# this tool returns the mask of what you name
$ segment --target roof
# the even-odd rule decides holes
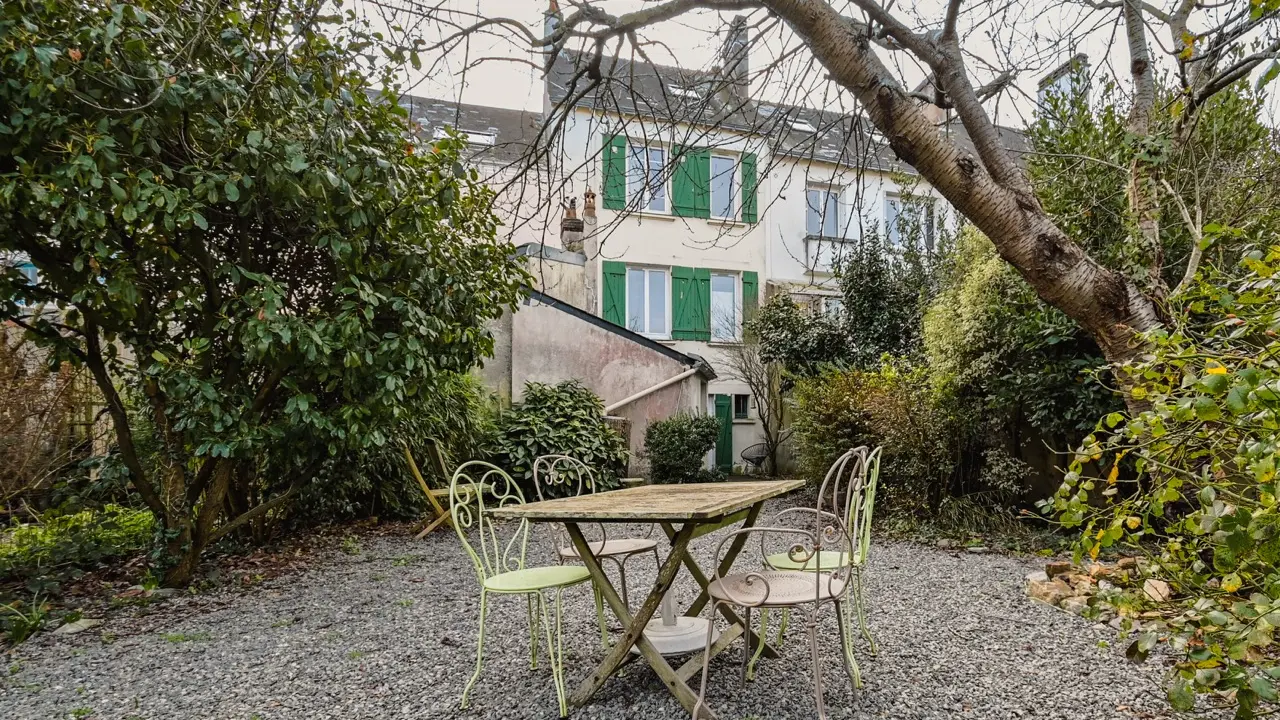
[[[769,137],[775,154],[889,171],[914,173],[914,169],[899,160],[883,135],[864,116],[786,104],[750,101],[735,94],[729,82],[716,70],[689,70],[677,67],[604,56],[598,69],[601,79],[596,87],[590,87],[591,55],[566,50],[558,55],[547,77],[550,100],[556,106],[570,101],[577,108],[622,115],[636,115],[668,122],[707,126]],[[974,147],[960,123],[952,120],[941,129],[969,151]],[[1009,149],[1024,151],[1027,143],[1019,130],[1002,127],[998,128]]]
[[[506,165],[521,159],[537,136],[542,119],[540,113],[527,111],[460,103],[454,101],[402,95],[399,103],[409,114],[410,119],[417,125],[420,136],[428,139],[436,137],[438,132],[447,126],[469,135],[476,141],[469,145],[470,152],[462,158],[468,161]]]
[[[619,336],[679,362],[691,368],[697,369],[705,379],[710,380],[717,378],[715,371],[705,359],[697,355],[683,353],[622,326],[613,323],[535,289],[528,288],[530,298],[542,304],[574,316],[599,328]]]

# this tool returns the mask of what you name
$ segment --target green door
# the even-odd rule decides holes
[[[727,472],[731,471],[733,463],[732,414],[732,396],[723,394],[715,394],[714,398],[716,418],[720,421],[720,433],[716,443],[715,460],[717,467],[721,470]]]

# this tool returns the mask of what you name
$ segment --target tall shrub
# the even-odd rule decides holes
[[[527,501],[536,498],[533,483],[533,466],[537,457],[548,454],[568,455],[586,464],[596,472],[597,490],[615,488],[626,468],[629,454],[627,441],[604,422],[604,407],[601,399],[577,380],[569,380],[553,385],[531,382],[526,385],[522,399],[502,414],[497,421],[493,452],[494,462],[521,484]]]
[[[59,359],[87,367],[102,393],[132,485],[159,522],[165,584],[186,584],[209,542],[283,509],[330,459],[349,450],[384,445],[405,405],[429,401],[445,376],[466,371],[493,348],[486,324],[517,299],[525,273],[511,259],[511,246],[497,240],[492,192],[457,161],[465,141],[456,135],[416,148],[391,75],[370,70],[381,39],[364,25],[322,11],[322,4],[163,0],[145,5],[12,1],[0,9],[0,159],[0,251],[24,254],[39,271],[35,283],[11,269],[0,272],[0,317],[22,325]],[[160,456],[152,467],[139,454],[127,403],[132,398],[154,427]],[[57,305],[60,314],[30,315],[18,300]],[[287,485],[272,493],[268,483],[280,477]]]
[[[720,422],[715,416],[679,414],[672,417],[652,422],[645,430],[645,453],[650,465],[651,480],[656,483],[685,483],[721,480],[724,476],[716,469],[706,469],[705,462],[707,455],[715,446],[720,430]]]

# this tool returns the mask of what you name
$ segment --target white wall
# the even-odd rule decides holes
[[[813,160],[784,157],[775,161],[761,192],[769,197],[764,219],[767,242],[768,279],[774,282],[800,286],[831,287],[830,264],[834,253],[840,252],[839,243],[808,243],[806,190],[811,186],[837,188],[840,206],[839,237],[855,240],[870,232],[883,232],[885,225],[885,196],[902,192],[903,188],[890,173],[869,169],[861,170]],[[935,197],[935,217],[939,227],[955,228],[954,216],[945,200],[922,179],[905,189],[916,196],[929,195]]]

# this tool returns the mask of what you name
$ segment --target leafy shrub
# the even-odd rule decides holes
[[[682,414],[650,423],[645,432],[645,454],[649,461],[651,478],[654,483],[686,483],[711,481],[723,479],[723,475],[717,470],[709,470],[704,467],[706,454],[715,446],[720,430],[720,421],[713,416]]]
[[[923,344],[934,390],[950,397],[949,401],[969,406],[972,414],[994,417],[1006,432],[1017,432],[1016,425],[1027,424],[1066,444],[1077,442],[1096,423],[1096,418],[1121,406],[1119,398],[1107,388],[1095,371],[1106,364],[1095,342],[1060,311],[1044,305],[1021,277],[997,255],[994,245],[974,228],[965,228],[957,242],[954,267],[923,317]]]
[[[604,422],[604,407],[600,397],[574,379],[553,385],[533,382],[527,383],[522,399],[498,417],[493,452],[494,462],[520,483],[527,499],[537,498],[533,485],[533,464],[537,457],[546,454],[565,454],[584,462],[596,472],[597,490],[617,487],[619,477],[625,472],[628,456],[627,441]]]
[[[982,452],[983,424],[931,388],[928,367],[886,357],[875,370],[829,369],[814,377],[801,379],[794,388],[794,441],[802,474],[815,482],[821,479],[838,456],[856,445],[882,446],[882,493],[877,500],[895,511],[937,512],[945,498],[984,493],[990,503],[1007,503],[1025,490],[1016,480],[1018,468],[1013,459],[996,452]]]
[[[1129,654],[1140,660],[1160,641],[1180,656],[1169,675],[1168,698],[1177,710],[1191,710],[1197,693],[1208,693],[1237,706],[1237,717],[1254,717],[1269,702],[1274,713],[1280,672],[1274,629],[1280,626],[1280,518],[1277,513],[1280,438],[1275,414],[1280,408],[1280,339],[1280,245],[1246,253],[1239,269],[1229,273],[1207,266],[1190,289],[1170,299],[1170,323],[1146,336],[1150,348],[1141,358],[1118,371],[1131,383],[1130,396],[1147,406],[1137,413],[1117,412],[1106,415],[1078,450],[1059,493],[1044,505],[1068,527],[1079,528],[1076,556],[1097,557],[1102,550],[1115,547],[1150,555],[1149,572],[1166,580],[1174,592],[1170,601],[1155,603],[1138,588],[1126,600],[1142,614],[1137,637]]]
[[[150,512],[116,505],[108,505],[98,511],[86,510],[70,514],[46,513],[38,523],[19,523],[0,533],[0,580],[9,581],[24,579],[42,589],[49,581],[59,579],[83,569],[91,569],[104,561],[139,553],[147,549],[152,540],[155,527],[154,518]]]
[[[370,516],[401,518],[418,517],[426,508],[426,499],[406,465],[401,442],[408,444],[418,466],[427,481],[438,487],[446,487],[449,477],[433,477],[434,468],[427,458],[429,441],[437,441],[446,461],[446,470],[467,461],[484,457],[493,439],[495,414],[490,397],[478,379],[468,374],[449,374],[441,383],[439,390],[406,406],[395,427],[382,444],[345,453],[326,467],[321,482],[312,483],[299,497],[293,520],[301,523]]]

